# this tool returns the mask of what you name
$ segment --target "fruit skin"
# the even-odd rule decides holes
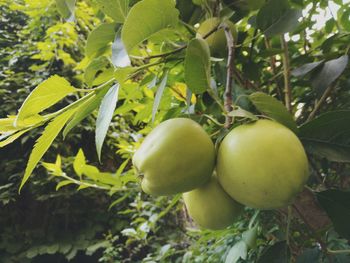
[[[166,121],[157,126],[145,139],[140,147],[133,156],[133,163],[136,169],[142,178],[141,186],[144,192],[154,195],[170,195],[189,191],[200,186],[210,179],[215,165],[215,149],[213,143],[208,135],[198,123],[186,118],[174,118]]]
[[[207,42],[213,55],[225,55],[227,52],[227,42],[225,34],[224,29],[219,29],[219,30],[215,32],[208,37],[206,39]],[[201,35],[202,37],[218,26],[221,22],[222,21],[218,18],[214,17],[206,20],[202,23],[198,29],[197,33]],[[226,22],[230,28],[232,33],[235,40],[236,42],[237,38],[237,31],[235,26],[232,22],[228,21],[226,21]]]
[[[216,230],[223,229],[231,225],[243,210],[243,206],[234,200],[223,190],[218,181],[216,176],[212,176],[210,181],[199,188],[183,194],[184,201],[189,214],[194,221],[200,226],[204,228]]]
[[[217,168],[218,178],[220,183],[224,189],[232,198],[245,205],[253,208],[264,209],[274,209],[283,207],[291,203],[296,195],[301,191],[309,176],[307,156],[301,143],[294,133],[284,126],[276,122],[268,120],[259,120],[257,122],[240,126],[232,130],[225,138],[220,145],[218,153]]]

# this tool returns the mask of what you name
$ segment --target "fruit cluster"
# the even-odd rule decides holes
[[[175,118],[162,123],[149,134],[133,157],[133,163],[141,179],[141,187],[146,193],[154,195],[170,195],[183,192],[183,199],[190,215],[199,226],[211,229],[222,229],[232,224],[242,211],[244,206],[260,209],[274,209],[286,206],[292,202],[297,193],[301,191],[308,177],[308,161],[303,146],[295,134],[283,125],[270,120],[259,120],[253,123],[245,124],[233,129],[223,140],[216,154],[213,142],[201,126],[196,122],[186,118]]]

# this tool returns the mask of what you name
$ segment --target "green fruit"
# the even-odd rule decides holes
[[[189,214],[194,221],[201,227],[215,230],[219,229],[223,229],[231,225],[243,210],[243,206],[231,198],[222,188],[218,182],[216,176],[212,176],[211,180],[204,185],[190,192],[184,193],[183,196],[184,201]]]
[[[200,125],[190,119],[182,118],[178,118],[164,121],[158,126],[147,136],[142,144],[133,157],[133,163],[142,180],[141,185],[144,192],[154,195],[169,195],[189,191],[200,186],[209,180],[214,168],[215,158],[215,149],[213,143],[210,138]]]
[[[274,209],[283,207],[291,203],[296,195],[301,191],[308,178],[308,161],[302,144],[294,133],[284,126],[276,122],[268,120],[259,120],[257,122],[240,126],[232,130],[225,138],[219,147],[217,165],[218,179],[224,189],[232,198],[245,205],[253,208],[264,209]]]
[[[213,55],[223,55],[227,54],[227,41],[224,29],[219,29],[219,30],[213,33],[208,37],[206,39],[207,42]],[[222,21],[218,18],[213,17],[206,20],[199,27],[197,32],[203,37],[218,26],[221,22]],[[235,25],[231,22],[230,21],[226,21],[226,22],[230,28],[232,33],[235,40],[237,39],[237,33]]]

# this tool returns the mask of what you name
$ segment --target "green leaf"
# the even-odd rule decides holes
[[[342,110],[340,111],[328,112],[305,124],[300,127],[300,136],[307,151],[313,154],[329,159],[330,161],[343,162],[350,162],[350,110]]]
[[[175,1],[171,0],[142,0],[134,5],[129,12],[124,24],[122,31],[122,40],[129,54],[133,48],[150,37],[154,34],[160,31],[169,27],[174,27],[177,25],[179,12],[175,7]]]
[[[69,180],[65,180],[60,182],[56,185],[56,191],[57,191],[61,188],[68,185],[73,184],[75,183]]]
[[[109,90],[103,99],[101,103],[101,104],[96,122],[96,134],[95,136],[97,153],[98,153],[99,160],[101,160],[101,152],[103,143],[105,138],[107,134],[108,128],[112,119],[115,108],[116,108],[116,104],[118,100],[119,86],[120,88],[119,84],[117,84],[112,87]]]
[[[68,120],[71,118],[75,111],[75,109],[71,109],[63,113],[51,121],[46,127],[43,133],[39,138],[36,143],[30,155],[25,172],[25,173],[20,186],[19,191],[21,190],[23,186],[29,178],[38,163],[43,156],[49,148],[52,143],[59,133]]]
[[[128,10],[129,4],[129,0],[97,0],[98,5],[103,12],[107,15],[111,17],[114,21],[118,23],[122,23],[125,21]]]
[[[94,58],[99,56],[103,54],[111,47],[111,43],[114,41],[116,34],[117,24],[115,23],[106,23],[100,25],[93,30],[89,35],[87,41],[85,49],[86,56],[90,58]]]
[[[30,129],[25,129],[17,132],[10,136],[4,140],[0,141],[0,148],[4,147],[9,144],[13,142],[21,136],[32,129],[33,128],[28,128]]]
[[[157,90],[153,106],[152,111],[152,122],[154,122],[156,114],[158,110],[161,100],[162,96],[166,86],[168,77],[168,72],[166,72]]]
[[[62,174],[61,163],[61,159],[60,155],[57,155],[56,161],[57,162],[53,163],[42,162],[42,164],[46,170],[47,170],[52,174],[56,176],[61,176]]]
[[[281,241],[269,247],[263,252],[262,256],[258,259],[258,263],[289,263],[290,253],[288,246],[285,241]]]
[[[320,257],[321,253],[320,249],[316,248],[312,248],[314,249],[305,249],[302,254],[297,257],[296,263],[319,263],[320,261]]]
[[[251,101],[259,111],[265,114],[269,117],[284,125],[293,131],[293,132],[298,133],[298,129],[293,117],[287,110],[283,104],[278,100],[264,93],[260,92],[257,92],[250,95],[249,98]]]
[[[290,32],[296,28],[299,23],[298,20],[302,15],[302,10],[298,9],[292,9],[289,5],[288,0],[270,0],[267,4],[262,7],[257,15],[257,20],[256,20],[258,28],[262,30],[266,36],[270,36],[277,35],[285,33]]]
[[[75,92],[75,88],[72,87],[68,81],[61,77],[54,75],[36,87],[30,94],[24,102],[21,107],[17,116],[16,125],[21,125],[25,119],[36,115],[46,109],[55,104],[61,100],[69,94]]]
[[[225,263],[236,263],[240,258],[244,260],[247,258],[247,252],[248,248],[246,243],[243,241],[239,241],[230,249],[225,261]]]
[[[315,69],[323,63],[323,59],[322,61],[314,62],[305,64],[302,66],[295,69],[291,72],[292,76],[296,77],[300,77],[299,78],[304,76]]]
[[[0,133],[3,133],[14,132],[18,130],[14,125],[16,118],[16,116],[10,116],[7,118],[1,118],[0,121]]]
[[[87,85],[91,87],[92,86],[97,85],[102,83],[96,83],[96,79],[105,72],[109,70],[111,70],[111,76],[109,76],[109,77],[113,76],[114,72],[114,70],[113,66],[107,57],[103,56],[96,58],[93,60],[91,62],[87,67],[85,71],[84,78],[85,81]]]
[[[254,120],[258,120],[258,119],[255,115],[250,112],[243,109],[239,107],[238,107],[232,111],[228,113],[228,116],[234,117],[238,117],[251,119]]]
[[[66,20],[70,22],[74,21],[74,17],[75,7],[76,0],[56,0],[56,3],[57,9],[61,16]]]
[[[106,86],[106,87],[100,90],[90,98],[81,104],[82,105],[77,108],[77,111],[74,116],[68,123],[63,131],[63,133],[64,139],[71,129],[72,129],[79,123],[89,115],[97,108],[98,108],[101,103],[102,100],[106,93],[109,89],[109,86]]]
[[[256,247],[257,231],[257,225],[254,227],[249,229],[242,233],[242,239],[246,244],[248,248],[254,248]]]
[[[80,177],[82,176],[84,168],[86,164],[86,161],[84,153],[82,149],[79,149],[79,150],[74,160],[73,164],[73,168],[77,175]]]
[[[202,39],[194,39],[189,42],[186,53],[185,62],[185,80],[188,87],[192,92],[196,94],[200,94],[211,88],[210,87],[210,74],[211,70],[210,55],[210,51],[208,45],[206,41]]]
[[[321,70],[314,77],[312,81],[312,86],[316,93],[318,97],[321,97],[327,88],[343,73],[346,68],[348,64],[348,55],[344,55],[340,57],[326,62]]]
[[[329,190],[321,192],[316,194],[317,198],[319,202],[326,212],[332,221],[335,229],[339,235],[347,239],[350,239],[350,192],[348,192],[337,190]]]

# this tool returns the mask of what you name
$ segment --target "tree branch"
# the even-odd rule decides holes
[[[276,59],[274,55],[273,55],[271,56],[270,57],[270,64],[271,70],[274,76],[279,76],[279,74],[277,74],[276,67]],[[276,77],[276,86],[277,94],[280,100],[283,100],[283,93],[282,91],[280,79]],[[265,41],[265,45],[267,49],[271,49],[271,45],[269,40],[266,36],[264,39]]]
[[[292,99],[292,95],[290,83],[290,67],[289,56],[288,45],[284,37],[284,35],[281,36],[281,41],[282,49],[284,50],[283,59],[284,77],[284,81],[285,89],[284,87],[285,97],[285,103],[287,108],[289,112],[292,112],[292,107],[291,103]]]
[[[336,84],[334,85],[330,85],[323,94],[319,101],[316,104],[313,110],[310,114],[307,119],[307,121],[311,121],[315,116],[322,106],[323,104],[329,96],[330,94],[337,85]]]
[[[228,56],[227,63],[227,69],[226,86],[224,96],[224,104],[226,112],[227,113],[229,113],[233,108],[233,100],[232,96],[233,90],[233,85],[234,65],[234,61],[235,41],[233,35],[229,26],[228,26],[225,22],[222,27],[224,30],[227,41]],[[234,117],[228,116],[226,113],[225,128],[229,128],[232,123]]]

